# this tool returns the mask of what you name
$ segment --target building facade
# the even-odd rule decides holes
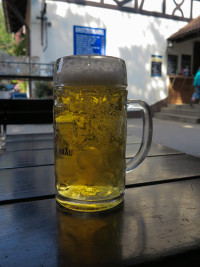
[[[145,101],[150,105],[154,105],[167,98],[169,85],[168,60],[168,54],[175,55],[192,55],[192,47],[186,43],[170,49],[168,38],[174,33],[186,25],[193,17],[197,16],[200,5],[200,1],[186,0],[181,1],[169,0],[132,0],[128,1],[108,0],[97,0],[87,1],[81,0],[57,1],[45,0],[47,1],[35,0],[31,0],[27,2],[26,22],[29,26],[30,30],[30,56],[39,57],[41,63],[47,63],[54,62],[59,57],[82,53],[103,54],[122,58],[126,61],[128,76],[128,97],[131,99],[140,99]],[[181,66],[178,66],[176,75],[181,71]]]

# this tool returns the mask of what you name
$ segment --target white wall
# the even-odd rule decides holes
[[[42,51],[40,36],[40,23],[35,17],[40,15],[41,4],[39,0],[31,0],[31,9],[32,25],[31,30],[32,38],[32,56],[40,56],[41,62],[46,63],[53,61],[60,57],[73,54],[73,25],[101,28],[106,28],[106,55],[114,56],[122,58],[126,61],[128,74],[128,97],[134,99],[140,99],[146,101],[151,105],[167,97],[168,93],[168,84],[166,62],[167,44],[166,39],[180,28],[182,28],[187,23],[173,20],[122,12],[114,10],[66,3],[57,1],[46,1],[47,5],[47,16],[52,25],[51,27],[48,27],[48,47],[44,53]],[[163,56],[162,73],[162,77],[151,77],[150,73],[151,69],[151,55],[155,54]]]

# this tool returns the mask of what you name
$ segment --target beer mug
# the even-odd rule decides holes
[[[63,209],[70,209],[79,211],[92,212],[102,211],[116,207],[123,202],[125,186],[125,173],[131,171],[143,161],[147,154],[150,148],[152,136],[152,120],[149,107],[144,101],[127,100],[127,75],[125,63],[123,59],[107,56],[99,56],[85,55],[83,56],[68,56],[57,59],[55,66],[54,77],[54,136],[55,158],[56,198],[58,205]],[[126,148],[127,124],[127,105],[133,109],[141,109],[143,116],[143,134],[141,146],[135,157],[126,162],[125,156]]]

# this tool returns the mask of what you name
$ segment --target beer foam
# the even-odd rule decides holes
[[[127,86],[127,77],[125,61],[119,58],[107,56],[100,56],[84,55],[82,56],[70,56],[64,57],[57,59],[55,66],[54,75],[54,85],[76,85],[78,86],[83,85],[106,86],[104,85],[119,86]]]

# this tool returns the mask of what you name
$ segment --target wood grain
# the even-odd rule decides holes
[[[51,196],[55,194],[55,184],[54,165],[50,166],[43,166],[24,168],[13,169],[1,170],[0,173],[0,204],[21,201],[19,200],[27,201],[27,199],[38,198],[42,198]]]
[[[11,151],[17,151],[32,150],[49,149],[53,149],[54,145],[53,140],[29,140],[27,141],[19,141],[7,142],[6,145],[6,150],[10,152]]]
[[[8,150],[0,150],[0,169],[13,168],[28,167],[35,166],[50,165],[54,164],[54,160],[53,141],[49,140],[34,140],[30,141],[23,141],[11,142],[7,144]],[[175,154],[182,154],[182,152],[160,145],[153,143],[149,152],[147,156],[155,156]],[[126,157],[129,158],[134,156],[138,150],[140,145],[133,143],[127,145]]]
[[[115,211],[93,215],[70,213],[64,213],[57,210],[54,199],[6,205],[0,206],[0,221],[1,225],[0,238],[4,241],[0,243],[0,261],[2,266],[107,266],[137,266],[141,264],[147,264],[151,266],[199,266],[200,240],[200,181],[193,180],[181,182],[126,189],[124,206]]]
[[[37,150],[17,151],[9,151],[1,150],[0,153],[0,169],[14,168],[18,168],[36,166],[50,165],[54,164],[54,158],[53,149],[49,150],[50,149],[47,149],[43,150]]]
[[[135,169],[131,172],[126,175],[126,185],[136,185],[141,186],[147,184],[155,183],[168,182],[175,180],[183,179],[187,179],[195,177],[197,178],[200,177],[200,158],[199,158],[185,154],[181,154],[179,155],[171,155],[156,157],[147,157],[142,164]]]
[[[0,170],[0,204],[9,203],[14,201],[18,201],[29,198],[39,198],[43,196],[46,197],[51,196],[55,194],[55,184],[54,165],[47,165],[45,166],[41,166],[4,169]],[[143,186],[151,184],[168,183],[179,180],[183,180],[195,178],[198,179],[200,176],[200,159],[195,157],[183,154],[184,155],[173,155],[157,157],[149,157],[138,167],[126,175],[126,187],[134,187]]]

